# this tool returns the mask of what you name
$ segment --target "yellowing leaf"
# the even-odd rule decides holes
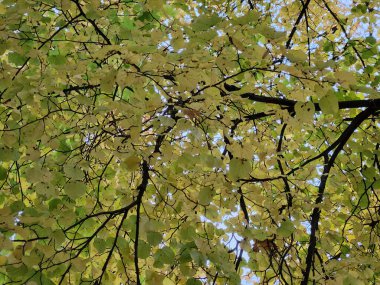
[[[347,71],[339,71],[334,74],[336,79],[346,88],[350,87],[348,86],[356,84],[356,79],[355,75],[351,72]]]
[[[334,93],[330,92],[328,92],[328,94],[321,98],[319,102],[319,105],[323,113],[328,114],[334,114],[338,112],[339,111],[339,107],[338,100]]]
[[[164,280],[165,276],[156,272],[149,270],[147,270],[145,274],[146,276],[146,284],[149,285],[162,285]]]
[[[286,57],[291,61],[297,63],[302,63],[308,60],[307,56],[305,52],[300,50],[291,50],[286,53]]]
[[[312,121],[315,111],[315,107],[313,103],[311,102],[307,102],[305,103],[301,102],[297,102],[295,105],[294,109],[295,109],[297,119],[301,122],[306,123],[308,123]]]
[[[0,266],[2,266],[6,264],[7,262],[7,257],[5,256],[0,256]]]
[[[140,161],[141,161],[139,157],[135,155],[131,155],[125,159],[122,164],[125,169],[132,171],[136,170],[138,169],[140,165]]]

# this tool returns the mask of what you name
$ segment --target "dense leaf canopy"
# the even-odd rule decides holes
[[[2,0],[0,4],[0,137],[0,284],[187,284],[374,284],[380,281],[380,135],[378,131],[380,110],[379,81],[379,2],[366,0],[223,0],[147,0],[143,1],[121,0]]]

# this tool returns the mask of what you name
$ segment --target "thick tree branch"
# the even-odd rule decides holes
[[[251,93],[245,93],[240,95],[243,98],[247,98],[255,102],[260,102],[264,103],[277,105],[288,108],[292,110],[298,101],[280,98],[273,97],[269,97],[258,95]],[[338,103],[339,109],[350,109],[366,107],[372,107],[380,110],[380,99],[367,99],[365,100],[359,100],[339,101]],[[314,103],[315,109],[317,111],[321,111],[321,107],[320,107],[319,103]]]
[[[149,175],[149,167],[148,163],[145,159],[142,164],[142,181],[140,185],[138,187],[138,195],[136,201],[137,201],[136,218],[136,229],[135,233],[134,250],[135,252],[134,257],[134,261],[136,276],[136,281],[137,285],[141,285],[140,275],[140,271],[138,263],[138,251],[139,241],[140,219],[140,210],[142,202],[142,198],[145,192],[148,185]]]
[[[306,260],[306,266],[305,270],[303,274],[303,279],[300,285],[307,285],[309,280],[310,273],[313,263],[317,239],[316,235],[320,218],[321,211],[319,207],[323,200],[327,181],[330,171],[334,164],[335,160],[347,142],[350,137],[354,132],[358,128],[362,122],[374,113],[376,109],[372,107],[369,107],[357,115],[351,123],[342,134],[338,140],[339,144],[334,151],[329,159],[327,152],[324,156],[324,168],[318,189],[318,195],[315,204],[317,205],[313,210],[310,223],[311,229],[308,250]]]

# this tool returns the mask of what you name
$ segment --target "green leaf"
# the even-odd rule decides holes
[[[164,247],[158,250],[157,251],[154,255],[155,261],[164,264],[173,264],[175,258],[175,254],[171,248],[167,246]]]
[[[48,57],[49,64],[50,63],[56,65],[62,65],[66,63],[66,56],[62,55],[52,55]]]
[[[1,166],[0,167],[0,180],[4,180],[6,179],[8,174],[8,170]]]
[[[80,182],[70,182],[66,184],[64,188],[65,192],[70,198],[75,199],[80,197],[86,193],[86,186],[84,183]]]
[[[162,234],[157,232],[156,232],[151,231],[147,232],[147,238],[148,242],[151,246],[155,246],[159,244],[162,240]]]
[[[129,16],[125,16],[127,17],[124,17],[122,23],[121,22],[121,27],[125,29],[126,30],[130,30],[134,29],[134,20],[133,22]]]
[[[277,234],[282,237],[289,237],[294,232],[295,228],[293,224],[290,220],[287,220],[282,222],[280,227],[277,230]]]
[[[376,43],[376,38],[372,37],[374,36],[370,36],[366,38],[365,41],[371,45],[375,45]]]
[[[138,249],[138,257],[142,259],[144,259],[150,256],[150,249],[151,249],[150,245],[146,242],[142,240],[139,240]]]
[[[19,154],[17,150],[12,148],[4,147],[0,147],[0,161],[6,162],[10,161],[14,161],[18,160],[19,156]]]
[[[249,175],[251,171],[251,162],[245,159],[234,158],[230,160],[229,167],[229,176],[230,176],[232,180],[237,180],[241,178],[249,178]]]
[[[198,17],[196,19],[192,25],[192,28],[194,32],[205,31],[219,23],[221,19],[218,15],[214,14],[210,15],[205,14]]]
[[[15,64],[17,66],[21,66],[26,62],[28,58],[27,57],[16,52],[11,52],[8,54],[8,58],[9,62]]]
[[[106,243],[104,239],[96,238],[94,240],[94,246],[96,249],[100,254],[104,252],[106,248]]]
[[[208,205],[212,200],[215,194],[215,192],[213,188],[209,187],[205,187],[200,190],[198,198],[198,202],[202,205]]]
[[[193,278],[191,278],[186,281],[186,285],[202,285],[202,282],[200,280]]]
[[[57,198],[53,198],[55,199],[50,200],[48,204],[49,206],[49,210],[52,211],[56,209],[57,209],[58,205],[62,203],[63,202],[59,199]]]

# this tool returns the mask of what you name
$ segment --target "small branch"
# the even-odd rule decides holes
[[[283,156],[284,155],[280,154],[282,149],[282,144],[284,137],[285,131],[287,124],[284,124],[281,130],[279,142],[277,147],[277,151],[279,158],[277,159],[277,163],[279,167],[283,182],[284,182],[285,192],[287,200],[287,206],[288,210],[292,207],[293,199],[291,193],[289,184],[283,168],[281,160],[279,159],[280,157],[283,158]],[[283,208],[281,207],[279,211],[280,215],[281,213]]]
[[[119,233],[124,221],[126,218],[128,214],[128,210],[126,210],[117,229],[113,243],[111,248],[107,256],[107,258],[102,268],[102,272],[100,276],[96,282],[95,281],[95,285],[99,284],[100,285],[102,280],[103,276],[107,269],[107,267],[112,256],[112,254],[116,246],[117,241],[119,236]]]
[[[105,35],[97,25],[94,20],[91,19],[87,17],[82,8],[78,0],[73,0],[73,1],[76,5],[80,13],[94,28],[97,34],[102,37],[107,44],[110,45],[112,44],[108,37]]]
[[[350,40],[349,36],[344,27],[341,21],[335,13],[334,13],[326,2],[326,1],[323,0],[323,2],[325,6],[329,12],[337,22],[342,30],[348,41],[349,40]],[[356,48],[357,47],[353,46],[352,47],[355,53],[358,57],[361,62],[362,66],[365,67],[366,67],[365,63],[360,54]]]
[[[306,12],[308,6],[311,1],[312,0],[307,0],[305,4],[304,4],[302,9],[290,33],[287,41],[285,46],[288,50],[290,47],[291,42],[294,35],[297,29],[297,27],[301,20],[303,16]]]

